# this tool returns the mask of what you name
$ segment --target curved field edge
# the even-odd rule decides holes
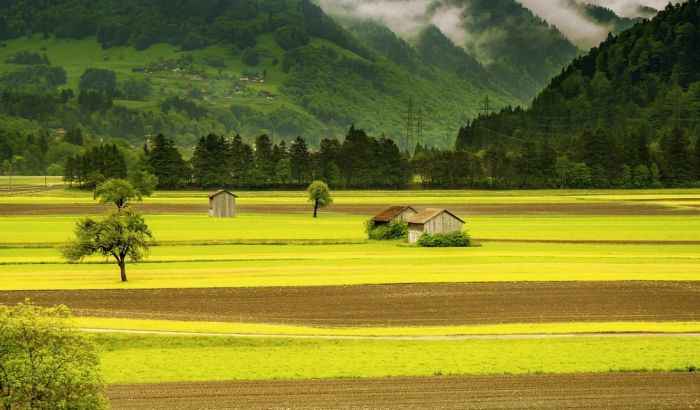
[[[304,379],[319,378],[362,378],[449,375],[478,375],[642,371],[686,371],[700,366],[700,347],[697,337],[595,337],[531,339],[445,340],[389,340],[241,338],[99,334],[96,339],[101,348],[102,369],[107,383],[140,383],[186,381]]]
[[[700,322],[602,322],[536,323],[526,323],[482,325],[434,326],[389,327],[360,327],[338,328],[286,325],[247,323],[202,322],[160,320],[78,317],[73,319],[80,328],[111,330],[159,331],[172,332],[266,335],[346,336],[441,336],[464,335],[506,335],[529,334],[620,333],[635,332],[664,333],[681,333],[700,332]]]

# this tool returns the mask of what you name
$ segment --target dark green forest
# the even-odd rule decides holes
[[[652,20],[642,22],[616,36],[611,35],[598,47],[576,59],[537,96],[530,108],[508,107],[495,114],[481,116],[461,127],[455,147],[459,151],[501,151],[514,160],[534,157],[533,145],[547,146],[562,163],[585,172],[584,183],[575,185],[603,187],[628,186],[630,179],[642,179],[657,185],[657,179],[669,186],[687,185],[698,178],[694,170],[700,132],[700,61],[700,4],[695,0],[679,5],[670,5]],[[509,186],[557,186],[551,167],[532,169],[526,166],[510,171],[519,178],[503,177]],[[570,181],[561,185],[573,185]]]

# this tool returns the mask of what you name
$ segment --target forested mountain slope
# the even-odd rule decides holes
[[[451,43],[439,30],[433,29],[421,44],[429,48],[437,42],[446,55],[438,59],[411,46],[383,27],[361,38],[354,37],[309,0],[205,1],[70,0],[30,1],[0,1],[0,88],[0,125],[6,130],[29,131],[81,128],[94,137],[123,137],[135,143],[143,140],[145,134],[165,133],[186,146],[194,143],[198,136],[211,132],[226,134],[240,133],[250,138],[263,133],[287,140],[301,134],[314,146],[324,137],[341,136],[353,122],[372,133],[394,138],[405,150],[416,143],[417,137],[406,146],[407,104],[412,97],[416,112],[421,111],[420,134],[424,143],[449,146],[456,130],[449,127],[475,115],[485,94],[498,105],[524,102],[507,91],[472,58]],[[83,78],[89,67],[107,70],[94,72]]]
[[[554,140],[566,140],[587,129],[603,128],[620,135],[636,130],[643,130],[653,139],[660,137],[675,125],[694,133],[698,132],[700,124],[700,24],[700,5],[694,0],[681,5],[667,7],[655,19],[645,21],[616,36],[611,36],[599,47],[576,59],[537,96],[529,109],[507,108],[497,114],[475,120],[460,143],[478,142],[484,139],[510,141],[547,136]]]

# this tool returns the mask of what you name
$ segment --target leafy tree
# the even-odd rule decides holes
[[[331,204],[332,204],[333,200],[331,196],[330,191],[326,183],[322,181],[314,181],[308,188],[308,201],[314,204],[314,208],[313,217],[316,218],[318,209],[323,208]]]
[[[158,181],[158,186],[164,188],[177,188],[186,182],[189,178],[189,173],[187,165],[174,143],[172,139],[167,138],[160,133],[154,138],[152,148],[148,151],[147,158],[147,163],[149,168],[156,177]]]
[[[82,146],[84,143],[83,134],[82,136],[82,131],[80,128],[76,128],[67,132],[64,138],[64,141],[75,145]]]
[[[127,259],[135,263],[141,261],[147,253],[152,235],[142,215],[130,209],[123,209],[118,211],[110,212],[103,219],[85,218],[78,221],[74,230],[75,237],[61,249],[62,254],[69,262],[80,262],[91,255],[99,255],[105,257],[113,257],[120,268],[121,282],[127,282],[126,265]]]
[[[105,181],[105,175],[100,172],[96,171],[92,171],[85,176],[83,180],[83,184],[87,187],[91,189],[95,189],[101,184]]]
[[[302,137],[295,138],[290,146],[289,158],[291,165],[291,172],[294,179],[300,184],[302,184],[307,181],[310,174],[310,160],[308,147]]]
[[[288,50],[309,44],[310,40],[310,37],[303,25],[297,24],[290,24],[279,28],[275,32],[275,39],[279,46],[285,50]]]
[[[693,179],[693,168],[692,159],[689,142],[685,133],[680,127],[676,126],[671,131],[663,140],[663,145],[664,155],[666,162],[665,166],[666,170],[665,175],[665,179],[668,184],[672,186],[677,186],[685,184]]]
[[[290,160],[287,158],[281,158],[277,163],[275,171],[276,180],[283,185],[285,185],[292,180],[292,169]]]
[[[254,48],[251,47],[244,50],[243,55],[243,61],[246,65],[251,66],[256,66],[260,63],[261,59],[259,52]]]
[[[81,108],[86,112],[105,111],[109,109],[113,106],[113,101],[109,94],[103,91],[90,89],[85,90],[81,90],[78,97],[78,102]]]
[[[273,178],[276,165],[276,163],[273,152],[273,145],[271,140],[267,135],[263,134],[255,138],[255,152],[254,156],[256,169],[259,170],[264,179],[268,179]]]
[[[696,180],[700,181],[700,137],[698,137],[695,144],[695,150],[694,154],[695,158],[694,157],[696,169]]]
[[[154,192],[156,187],[158,184],[158,178],[152,174],[147,171],[141,170],[132,171],[129,175],[128,181],[129,181],[137,192],[142,196],[150,196]]]
[[[79,87],[81,91],[90,89],[102,91],[111,97],[114,96],[117,85],[117,79],[115,71],[97,68],[89,68],[84,71],[79,80]]]
[[[193,177],[198,185],[204,187],[217,187],[226,186],[229,182],[230,178],[228,173],[229,167],[229,156],[230,150],[228,144],[223,136],[219,136],[210,134],[205,137],[201,137],[195,149],[191,162],[193,170]]]
[[[97,25],[96,32],[97,39],[105,49],[126,44],[129,38],[129,29],[128,24],[122,16],[113,16],[115,17],[110,17],[103,20]]]
[[[129,181],[122,179],[110,179],[97,186],[94,193],[95,198],[99,198],[99,202],[103,204],[114,204],[118,211],[128,206],[129,203],[134,200],[141,201],[142,197],[142,193],[133,186]]]
[[[108,408],[102,394],[102,383],[99,371],[99,358],[96,345],[90,336],[76,327],[72,322],[69,310],[64,305],[48,308],[39,307],[27,301],[12,307],[0,305],[0,407],[7,409],[76,409],[95,410]]]
[[[129,100],[138,101],[145,101],[151,96],[152,92],[152,87],[151,82],[146,79],[129,78],[122,83],[120,88],[123,95],[125,99]]]

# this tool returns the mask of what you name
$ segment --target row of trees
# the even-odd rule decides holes
[[[304,186],[314,180],[328,181],[331,186],[345,188],[403,188],[409,185],[413,176],[418,174],[426,187],[523,188],[636,188],[689,186],[700,180],[700,144],[677,126],[657,142],[651,142],[644,132],[637,132],[621,137],[604,130],[587,131],[566,143],[544,139],[523,141],[516,145],[493,144],[479,150],[462,149],[446,150],[418,146],[412,158],[399,150],[395,143],[389,139],[369,137],[363,130],[351,127],[343,141],[324,139],[317,150],[312,150],[303,138],[297,137],[288,145],[283,141],[275,143],[266,135],[257,136],[251,145],[238,135],[232,138],[211,134],[200,138],[189,161],[184,159],[187,152],[165,136],[159,135],[145,146],[140,160],[127,161],[125,152],[133,157],[134,152],[123,150],[112,144],[90,147],[68,158],[63,167],[65,180],[91,188],[108,178],[124,178],[128,171],[143,170],[157,176],[160,188],[201,187],[291,188]],[[71,132],[71,139],[81,137],[79,133]]]
[[[201,138],[195,148],[191,161],[187,165],[173,142],[162,135],[156,136],[152,147],[145,149],[146,169],[158,177],[161,187],[172,188],[189,183],[195,186],[206,187],[228,186],[262,188],[269,187],[296,187],[305,185],[316,179],[327,181],[335,186],[364,188],[368,187],[400,188],[408,185],[412,176],[411,168],[407,155],[402,154],[394,142],[384,137],[376,138],[367,135],[364,131],[352,126],[342,143],[337,140],[325,139],[321,141],[318,151],[311,151],[305,140],[300,137],[295,138],[288,147],[284,141],[275,144],[267,135],[258,136],[252,146],[248,144],[238,135],[232,138],[211,134]]]
[[[652,143],[645,132],[640,130],[621,136],[600,128],[595,131],[587,130],[568,141],[541,139],[535,141],[525,140],[507,146],[503,144],[492,144],[479,151],[466,149],[458,143],[456,150],[442,150],[418,148],[412,162],[416,171],[428,185],[454,187],[465,186],[499,188],[633,188],[688,186],[700,180],[700,141],[696,136],[694,146],[683,128],[674,127],[658,141]]]
[[[88,187],[94,188],[105,180],[111,178],[126,178],[127,174],[127,164],[124,154],[113,144],[93,147],[66,160],[64,170],[64,180],[70,184],[75,183]]]

